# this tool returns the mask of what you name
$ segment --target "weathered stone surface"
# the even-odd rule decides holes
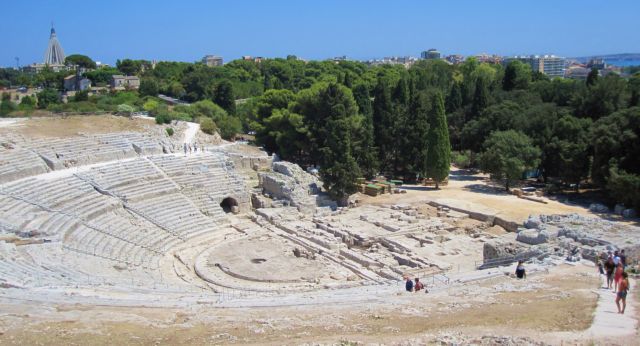
[[[548,232],[544,230],[532,229],[525,229],[518,232],[516,240],[530,245],[535,245],[542,244],[547,242],[549,238]]]
[[[541,219],[539,215],[530,215],[526,221],[524,223],[524,227],[528,229],[542,229],[543,227],[543,222]]]
[[[512,242],[496,239],[488,242],[484,243],[483,248],[483,260],[485,261],[497,258],[506,256],[515,255],[522,246]]]
[[[633,218],[637,217],[637,214],[635,210],[633,209],[624,209],[622,213],[623,217],[628,218]]]

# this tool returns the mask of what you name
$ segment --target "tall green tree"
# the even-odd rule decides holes
[[[378,149],[380,168],[382,172],[388,172],[392,170],[393,166],[393,146],[394,142],[393,133],[394,121],[393,106],[391,98],[391,92],[388,80],[380,77],[374,90],[373,115],[374,130],[376,145]]]
[[[540,150],[534,146],[530,138],[523,133],[512,130],[500,131],[493,132],[485,142],[485,150],[481,156],[480,161],[482,170],[491,174],[492,178],[505,181],[505,188],[508,192],[512,181],[519,179],[526,170],[536,168],[539,162]]]
[[[445,180],[449,176],[451,157],[451,148],[443,98],[441,93],[437,92],[434,97],[433,104],[433,108],[430,113],[429,120],[429,130],[427,138],[427,153],[426,176],[433,179],[436,183],[436,189],[439,189],[439,183]]]
[[[228,112],[230,114],[235,114],[236,109],[234,92],[233,90],[233,86],[228,80],[223,80],[216,86],[213,101]]]
[[[503,90],[510,91],[516,89],[527,89],[529,84],[531,80],[531,70],[530,66],[518,60],[514,60],[509,62],[505,70],[502,86]]]
[[[599,72],[596,68],[592,68],[588,75],[587,74],[586,85],[590,87],[595,85],[597,82],[599,78]]]
[[[356,180],[360,175],[360,171],[353,154],[353,144],[351,140],[357,121],[357,107],[351,91],[347,88],[337,83],[330,83],[318,91],[318,109],[321,113],[316,116],[323,120],[324,126],[315,128],[316,133],[312,134],[320,145],[319,151],[320,155],[320,173],[323,183],[329,194],[342,205],[346,204],[348,196],[356,191]]]
[[[363,175],[368,178],[373,178],[377,172],[378,168],[378,157],[377,148],[375,147],[374,138],[373,111],[371,99],[367,86],[364,84],[357,84],[353,90],[353,95],[362,118],[362,120],[357,132],[356,140],[354,143],[354,155]]]
[[[411,125],[407,131],[407,142],[411,144],[409,147],[405,148],[406,154],[411,160],[407,168],[407,173],[412,175],[404,176],[404,180],[412,181],[415,178],[427,176],[428,135],[430,126],[429,121],[429,117],[432,110],[432,94],[426,91],[420,91],[413,95],[409,111],[409,122]]]
[[[65,65],[75,65],[82,68],[95,69],[96,67],[96,63],[89,57],[85,55],[77,54],[73,54],[65,57]]]
[[[476,81],[474,94],[471,107],[471,114],[472,118],[476,117],[488,106],[489,102],[489,92],[487,82],[485,78],[479,77]]]
[[[159,91],[159,86],[157,81],[153,78],[143,78],[140,83],[139,90],[140,95],[143,96],[152,96],[154,97],[158,95]]]

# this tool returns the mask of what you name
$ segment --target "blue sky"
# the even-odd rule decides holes
[[[503,55],[520,54],[553,54],[571,56],[631,52],[640,54],[640,25],[637,17],[640,12],[640,0],[602,1],[546,0],[478,1],[466,0],[434,1],[322,0],[276,1],[240,0],[236,1],[146,0],[113,1],[69,0],[4,0],[0,9],[0,66],[15,66],[14,57],[20,57],[21,65],[42,61],[49,34],[50,22],[54,22],[59,39],[66,54],[78,53],[88,55],[98,61],[113,63],[119,58],[194,61],[206,54],[222,55],[226,62],[244,55],[275,57],[293,54],[306,59],[321,59],[342,55],[356,60],[388,56],[419,55],[422,50],[435,47],[445,54],[469,55],[485,52]]]

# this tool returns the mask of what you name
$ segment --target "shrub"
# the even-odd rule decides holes
[[[168,113],[160,113],[155,116],[155,120],[157,124],[170,124],[172,119],[171,118]]]
[[[169,127],[170,128],[166,128],[167,135],[169,136],[173,136],[174,132],[173,128]]]
[[[127,104],[121,104],[117,106],[117,111],[119,114],[123,114],[129,116],[133,115],[132,114],[135,110],[133,107]]]
[[[209,134],[213,134],[217,131],[217,127],[213,120],[209,118],[205,117],[201,117],[199,123],[200,121],[201,130],[206,133]]]
[[[470,158],[468,154],[464,152],[452,152],[452,155],[451,160],[454,165],[459,168],[469,168],[471,163],[471,162]]]

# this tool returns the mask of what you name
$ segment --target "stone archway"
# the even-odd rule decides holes
[[[238,213],[239,209],[238,208],[238,203],[236,199],[231,197],[225,197],[220,204],[220,206],[226,214],[231,212],[235,214]]]

